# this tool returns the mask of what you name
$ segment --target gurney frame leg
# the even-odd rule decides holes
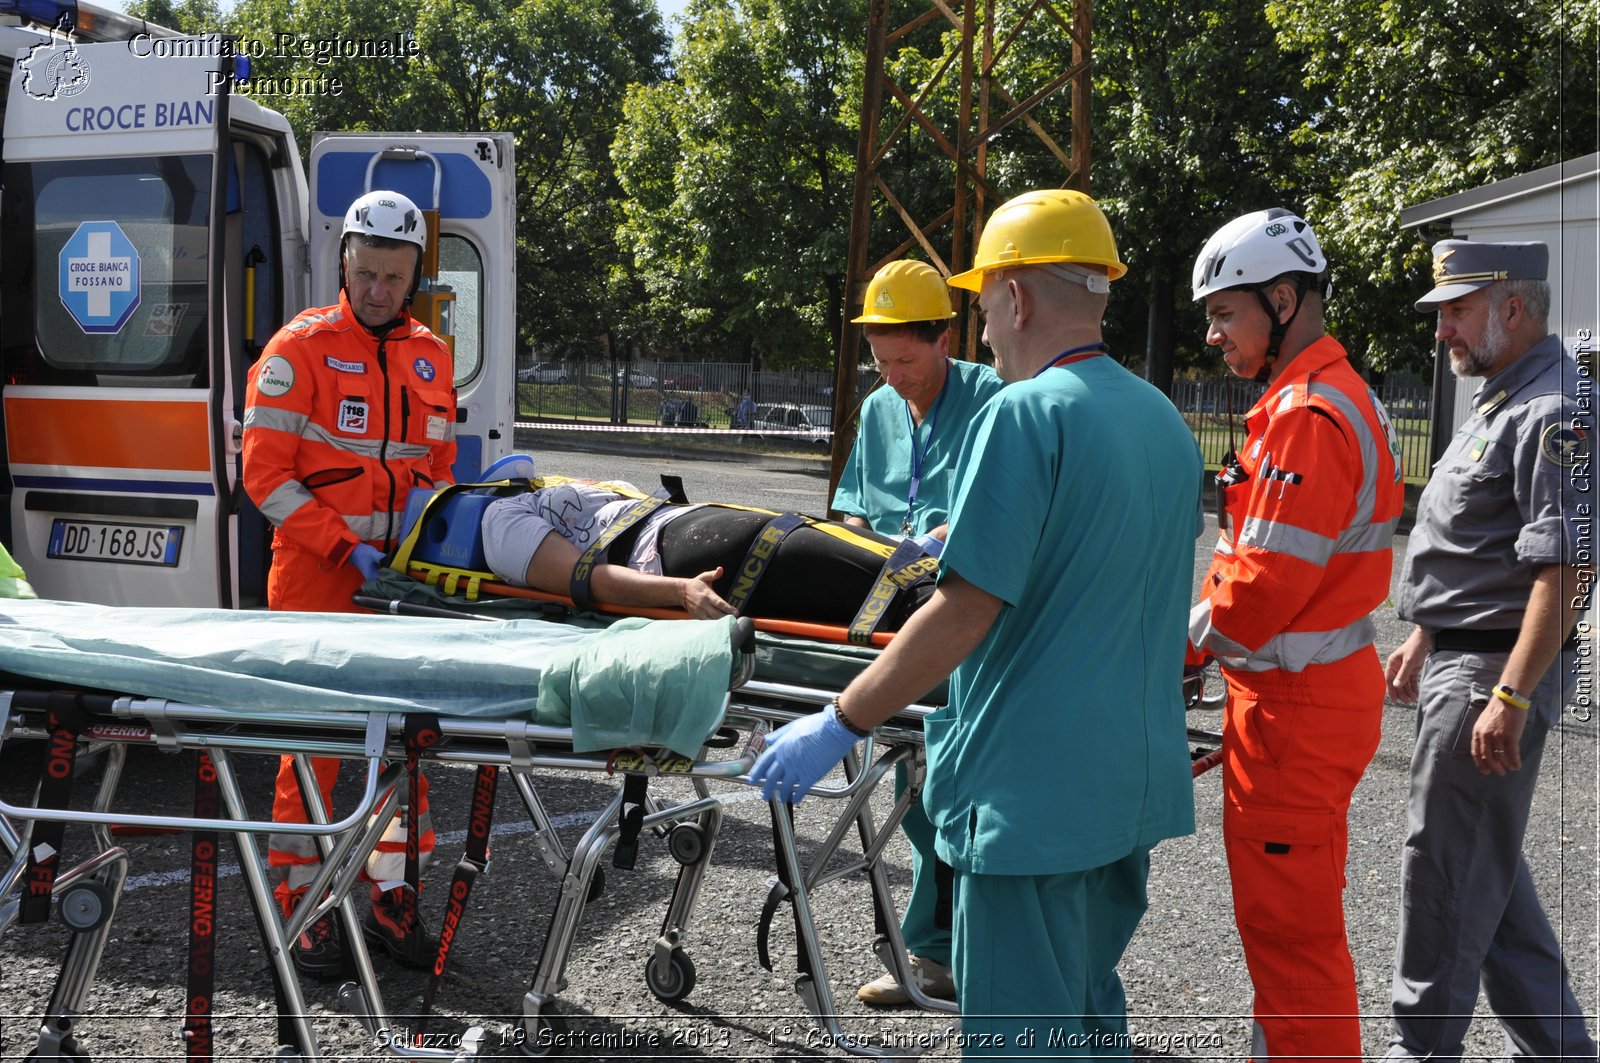
[[[566,987],[564,972],[600,861],[620,833],[618,814],[626,800],[621,791],[612,798],[577,843],[562,880],[561,893],[553,913],[534,979],[523,1001],[521,1050],[528,1055],[542,1055],[538,1048],[548,1043],[540,1028],[554,1029],[558,1020],[551,1009],[560,991]],[[661,986],[666,987],[677,972],[692,969],[681,950],[687,923],[707,867],[716,827],[720,824],[720,803],[697,778],[694,785],[699,796],[690,802],[652,811],[643,818],[642,830],[698,817],[707,834],[707,849],[699,861],[682,868],[664,924],[647,966],[657,965],[664,955],[669,972]],[[692,977],[686,987],[672,986],[675,1000],[686,996],[692,985]]]
[[[73,1058],[80,1055],[72,1035],[77,1022],[88,1014],[88,1000],[102,953],[110,935],[112,918],[128,874],[129,856],[124,849],[112,846],[60,875],[53,887],[58,917],[74,930],[42,1020],[34,1052],[39,1059]],[[5,819],[0,816],[0,841],[22,861],[26,861],[21,839]],[[18,900],[0,909],[0,934],[16,921],[21,906]],[[15,877],[7,872],[7,889]],[[23,862],[15,866],[19,873]]]
[[[652,994],[665,1003],[676,1003],[689,995],[695,985],[695,969],[682,947],[699,893],[713,852],[723,816],[721,803],[712,798],[703,780],[695,779],[693,784],[699,799],[695,804],[705,806],[691,826],[699,831],[698,850],[688,862],[682,862],[672,898],[664,918],[661,931],[645,970],[646,983]],[[662,810],[664,815],[676,813],[681,818],[685,805]],[[686,819],[679,819],[674,831],[691,827]]]

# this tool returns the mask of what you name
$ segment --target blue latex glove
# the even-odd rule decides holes
[[[923,550],[927,556],[934,558],[939,557],[945,544],[943,540],[931,534],[926,534],[915,537],[915,541]]]
[[[383,555],[381,551],[364,543],[356,545],[347,561],[358,569],[367,580],[376,578],[382,566]]]
[[[861,739],[847,730],[837,719],[830,705],[822,711],[802,717],[778,729],[767,740],[766,748],[750,773],[751,780],[761,784],[763,797],[768,800],[778,798],[792,804],[802,799]]]

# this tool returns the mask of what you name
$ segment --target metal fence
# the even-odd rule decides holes
[[[831,434],[834,382],[831,370],[752,371],[749,365],[724,363],[636,362],[614,370],[606,363],[538,363],[518,368],[518,416],[546,421],[748,430],[761,429],[763,434],[804,436],[813,441]],[[858,374],[857,406],[877,380],[876,371],[865,367]],[[745,395],[751,402],[741,410]]]
[[[1199,380],[1181,380],[1174,383],[1173,400],[1194,433],[1208,467],[1217,467],[1228,449],[1244,439],[1244,416],[1264,392],[1264,385],[1232,378]],[[1400,445],[1403,470],[1406,482],[1425,483],[1430,471],[1431,390],[1425,387],[1396,385],[1380,385],[1374,389],[1388,413]],[[1233,427],[1230,439],[1230,408],[1233,415]]]
[[[519,417],[545,421],[750,431],[763,435],[826,444],[831,434],[834,374],[826,370],[754,371],[745,363],[635,362],[617,370],[605,363],[539,363],[518,368]],[[1234,438],[1244,438],[1244,415],[1263,392],[1263,385],[1231,378],[1175,381],[1172,399],[1195,434],[1207,465],[1216,467],[1229,447],[1229,409],[1233,410]],[[1431,393],[1427,387],[1383,385],[1375,389],[1387,409],[1400,443],[1406,480],[1424,483],[1429,473]],[[854,411],[877,382],[879,374],[870,365],[859,368]]]

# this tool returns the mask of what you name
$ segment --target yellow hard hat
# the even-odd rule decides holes
[[[913,322],[945,320],[955,317],[945,281],[936,269],[925,263],[903,258],[888,264],[878,271],[869,283],[861,316],[851,319],[854,324],[900,324]]]
[[[1067,262],[1104,266],[1111,281],[1124,275],[1128,268],[1118,260],[1115,242],[1108,220],[1092,198],[1080,192],[1066,189],[1046,189],[1028,192],[1007,201],[996,210],[982,231],[972,269],[949,278],[948,285],[971,291],[979,291],[986,272],[1020,266]]]

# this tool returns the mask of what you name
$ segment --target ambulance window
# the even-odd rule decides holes
[[[10,164],[5,171],[6,260],[3,323],[6,379],[14,383],[129,386],[207,387],[207,304],[211,162],[207,156],[172,156]]]
[[[455,299],[449,310],[450,332],[454,337],[454,383],[459,387],[471,380],[481,367],[483,322],[482,299],[483,268],[481,255],[468,239],[455,234],[444,234],[440,240],[439,282],[455,291]]]

